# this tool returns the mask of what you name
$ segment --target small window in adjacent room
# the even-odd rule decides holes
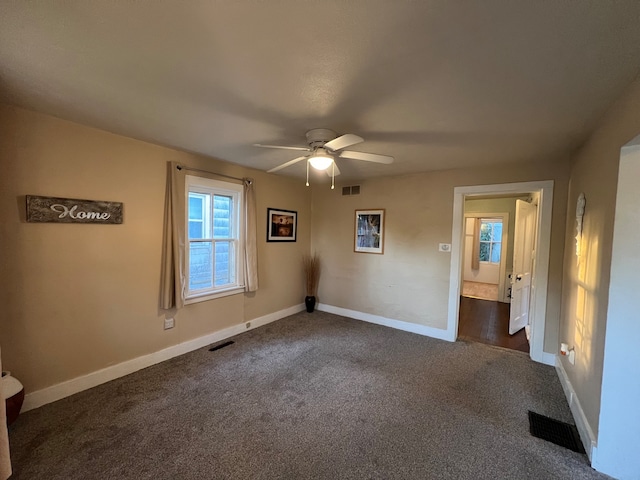
[[[481,219],[479,241],[480,241],[479,256],[480,262],[499,264],[501,259],[502,231],[502,220],[498,219],[486,219]]]
[[[186,299],[188,303],[239,292],[243,287],[242,262],[243,240],[241,235],[242,185],[199,177],[186,176],[187,210],[187,239],[186,246],[187,284]]]

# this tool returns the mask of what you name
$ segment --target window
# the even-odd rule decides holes
[[[194,301],[240,292],[243,286],[241,252],[243,251],[241,234],[242,186],[232,183],[191,176],[186,176],[187,212],[187,284],[186,299]]]
[[[481,219],[479,242],[480,240],[479,257],[480,262],[499,264],[501,259],[502,222],[501,220],[495,219],[485,219]]]

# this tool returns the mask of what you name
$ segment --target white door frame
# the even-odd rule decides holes
[[[540,192],[535,259],[536,269],[535,276],[532,280],[530,307],[533,313],[530,319],[531,328],[530,345],[530,357],[535,361],[551,365],[555,364],[555,354],[548,354],[543,351],[545,331],[550,246],[552,215],[553,189],[554,181],[548,180],[516,183],[454,187],[454,196],[450,280],[447,329],[446,338],[451,341],[455,341],[458,333],[459,301],[461,283],[463,254],[462,243],[463,239],[464,207],[465,197],[496,194],[525,194],[533,192]]]

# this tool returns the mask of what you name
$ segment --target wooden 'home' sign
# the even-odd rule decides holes
[[[47,223],[80,223],[121,224],[123,220],[123,204],[119,202],[97,201],[26,195],[27,222]]]

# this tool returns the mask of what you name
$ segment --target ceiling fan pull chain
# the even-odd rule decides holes
[[[309,160],[307,160],[306,165],[306,185],[308,188],[309,184]]]
[[[332,182],[331,189],[333,190],[335,186],[335,182],[334,184],[335,178],[335,159],[332,163]]]

